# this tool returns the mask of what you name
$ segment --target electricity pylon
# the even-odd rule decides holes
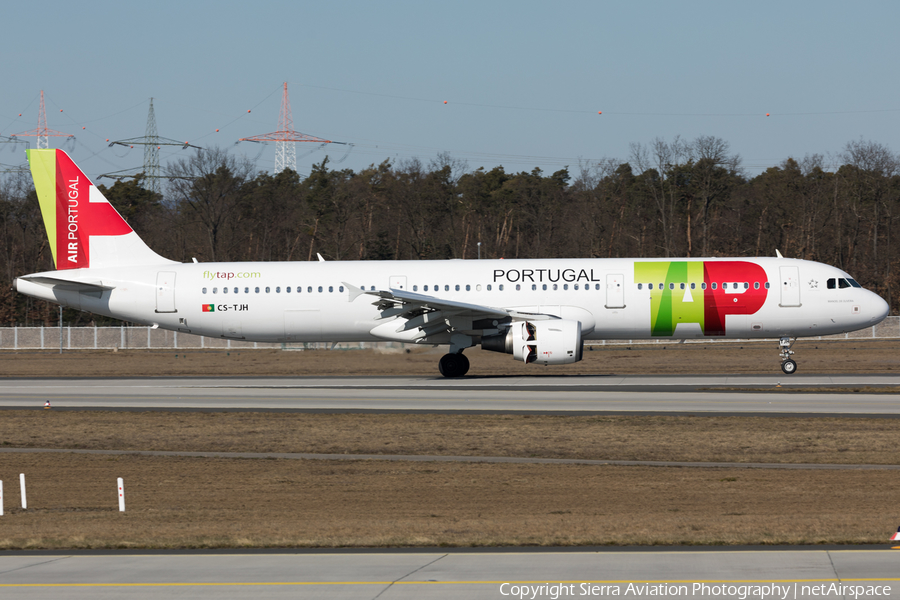
[[[336,142],[312,136],[293,130],[291,111],[286,81],[283,85],[283,96],[277,131],[271,133],[245,138],[240,138],[239,141],[248,141],[261,143],[276,142],[276,156],[274,174],[289,168],[296,172],[296,149],[294,143],[299,142],[316,142],[324,145],[329,143],[344,144],[340,142]]]
[[[47,122],[43,90],[41,90],[40,97],[39,120],[37,128],[33,130],[16,134],[12,134],[12,137],[37,137],[37,149],[49,149],[49,137],[60,137],[73,138],[75,136],[47,128]]]
[[[167,138],[163,138],[158,135],[152,98],[151,97],[145,136],[110,142],[109,146],[119,145],[130,147],[137,145],[144,145],[144,161],[143,168],[133,168],[100,175],[99,179],[105,177],[118,180],[136,176],[142,172],[144,176],[143,187],[148,190],[160,194],[161,190],[160,180],[164,177],[160,176],[159,151],[162,145],[200,148],[187,143]]]

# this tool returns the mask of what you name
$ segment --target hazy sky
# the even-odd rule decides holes
[[[142,165],[143,149],[108,148],[105,141],[144,136],[152,96],[159,135],[203,146],[217,145],[255,158],[258,169],[272,171],[276,149],[236,140],[276,130],[283,82],[287,81],[296,131],[353,144],[303,154],[316,148],[297,144],[298,170],[303,175],[327,154],[339,167],[358,170],[387,159],[429,161],[442,151],[467,162],[470,169],[503,165],[509,173],[541,167],[547,174],[568,165],[575,175],[579,161],[629,157],[629,144],[711,135],[726,139],[751,176],[792,156],[837,154],[848,141],[864,138],[899,151],[900,83],[897,55],[900,2],[681,1],[677,2],[530,1],[306,2],[156,0],[152,2],[5,2],[2,12],[0,136],[36,129],[40,89],[45,91],[49,128],[76,135],[74,143],[51,137],[51,147],[67,147],[89,176]],[[0,144],[0,164],[23,164],[24,145]],[[163,147],[162,162],[190,151]]]

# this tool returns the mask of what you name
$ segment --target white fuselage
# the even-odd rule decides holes
[[[156,266],[78,269],[64,271],[65,279],[103,287],[90,289],[18,279],[15,286],[22,293],[102,315],[205,336],[268,342],[307,341],[426,341],[413,330],[401,331],[394,317],[375,306],[378,299],[368,295],[353,296],[346,284],[367,290],[401,290],[452,301],[580,321],[584,339],[799,337],[840,333],[874,325],[886,316],[888,308],[884,300],[870,291],[845,284],[852,279],[841,270],[821,263],[783,258],[740,259],[553,259],[335,262],[169,263]],[[465,329],[472,335],[492,335],[491,324],[476,323]],[[449,332],[427,338],[427,343],[449,343]],[[26,277],[58,276],[64,272],[56,271]]]

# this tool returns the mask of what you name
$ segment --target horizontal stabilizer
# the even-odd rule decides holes
[[[92,292],[112,290],[114,286],[105,285],[100,282],[84,281],[44,275],[26,276],[17,278],[30,282],[54,287],[65,290],[84,292]]]

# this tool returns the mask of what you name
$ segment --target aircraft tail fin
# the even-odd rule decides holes
[[[58,270],[82,268],[94,268],[164,264],[173,262],[158,255],[149,248],[65,152],[59,149],[33,149],[26,151],[55,265]]]

